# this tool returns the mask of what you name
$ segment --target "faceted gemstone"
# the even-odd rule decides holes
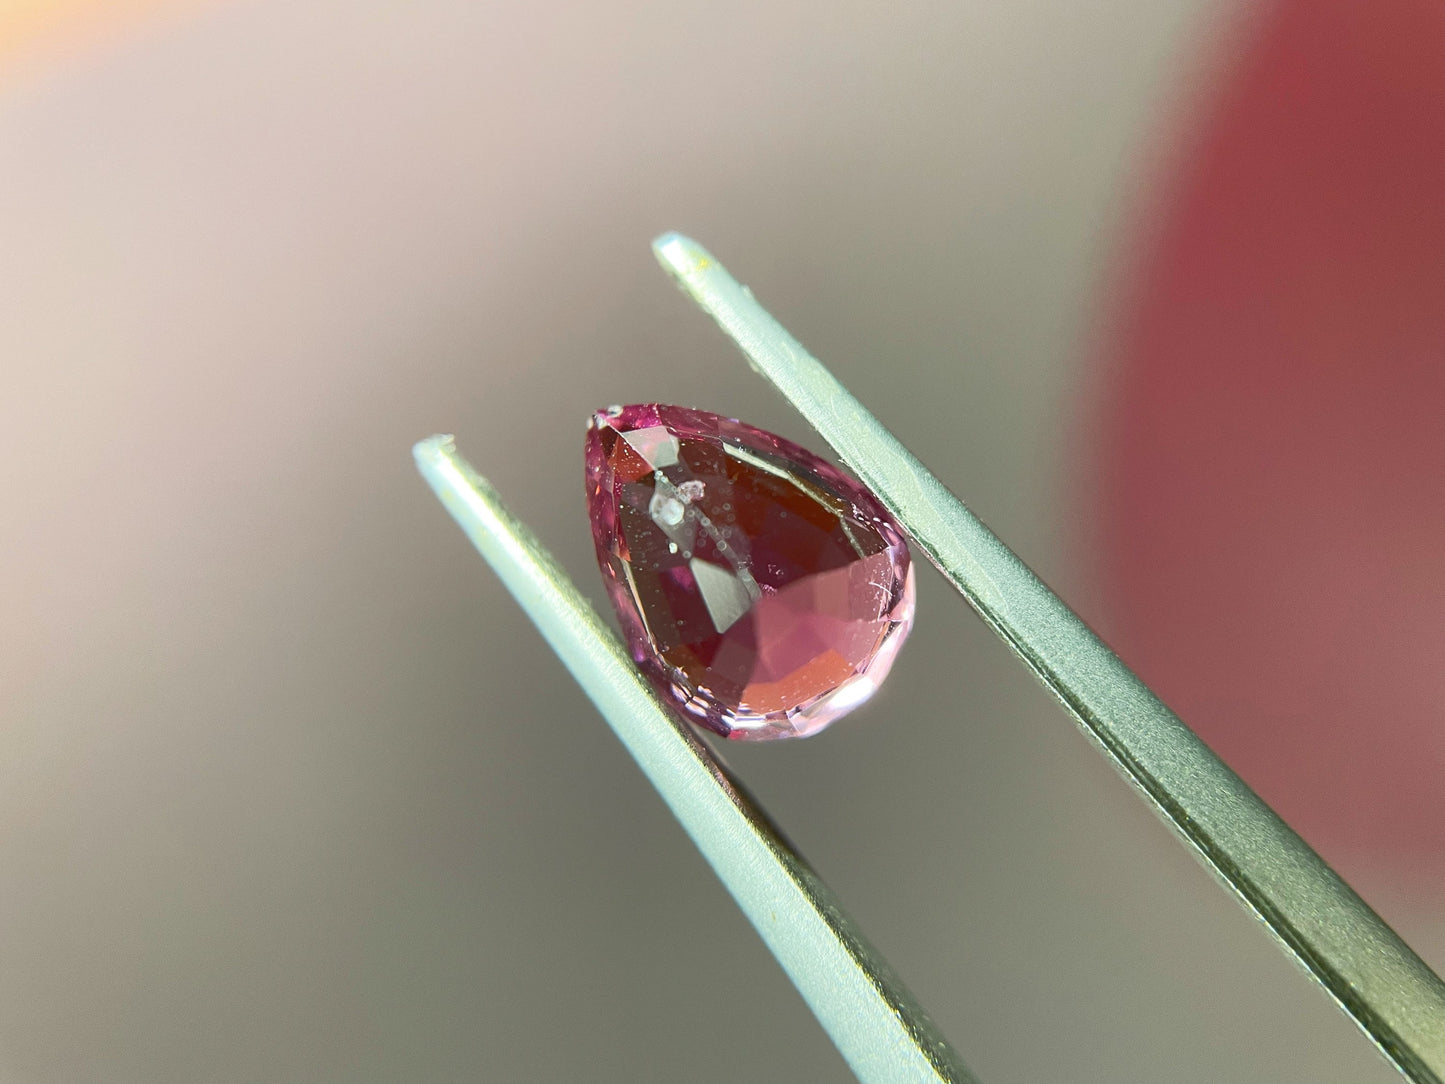
[[[769,739],[812,735],[870,697],[883,680],[910,628],[914,611],[914,586],[907,545],[895,522],[868,491],[827,462],[784,439],[715,414],[673,406],[644,404],[598,411],[588,425],[585,453],[589,510],[600,566],[634,658],[660,693],[693,721],[731,739]]]

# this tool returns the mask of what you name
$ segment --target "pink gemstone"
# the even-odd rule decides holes
[[[599,563],[634,658],[658,690],[690,719],[729,738],[759,740],[811,735],[868,699],[882,682],[910,628],[914,612],[914,584],[907,545],[895,522],[867,490],[812,453],[777,436],[711,413],[660,404],[643,404],[598,411],[588,426],[585,453],[589,508]]]

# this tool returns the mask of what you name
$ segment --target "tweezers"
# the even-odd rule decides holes
[[[1220,760],[1116,655],[806,350],[700,244],[670,233],[653,243],[661,264],[738,345],[755,370],[772,382],[894,514],[912,540],[1048,689],[1185,843],[1264,924],[1406,1077],[1421,1084],[1445,1084],[1445,984],[1327,864]],[[858,1078],[866,1084],[974,1081],[973,1075],[812,870],[693,732],[657,698],[619,641],[526,526],[508,512],[493,487],[458,454],[451,436],[436,436],[416,444],[414,454],[421,473],[612,727],[784,969]]]

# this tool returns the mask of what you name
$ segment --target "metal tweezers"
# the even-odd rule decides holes
[[[1445,984],[1297,834],[1238,778],[1106,645],[695,241],[670,233],[653,243],[659,261],[886,505],[910,537],[989,625],[1058,698],[1085,731],[1224,884],[1252,910],[1405,1076],[1414,1081],[1445,1084]],[[858,1078],[865,1082],[961,1082],[975,1079],[824,885],[689,728],[652,693],[620,642],[524,524],[509,514],[494,489],[458,454],[449,435],[421,441],[413,450],[421,473],[613,728],[785,970]]]

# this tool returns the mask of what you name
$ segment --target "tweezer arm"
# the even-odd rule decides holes
[[[457,453],[451,437],[434,437],[416,444],[414,454],[421,473],[607,720],[782,965],[857,1076],[867,1084],[967,1084],[974,1079],[881,958],[868,946],[829,890],[728,776],[683,722],[659,702],[619,642],[527,528],[505,509],[494,489]]]
[[[1439,1084],[1445,1076],[1445,985],[1318,855],[1260,799],[1049,589],[701,247],[685,237],[670,233],[653,245],[661,263],[737,343],[756,369],[773,382],[896,516],[910,536],[1001,638],[1005,640],[1214,872],[1257,914],[1404,1074],[1416,1081]]]

